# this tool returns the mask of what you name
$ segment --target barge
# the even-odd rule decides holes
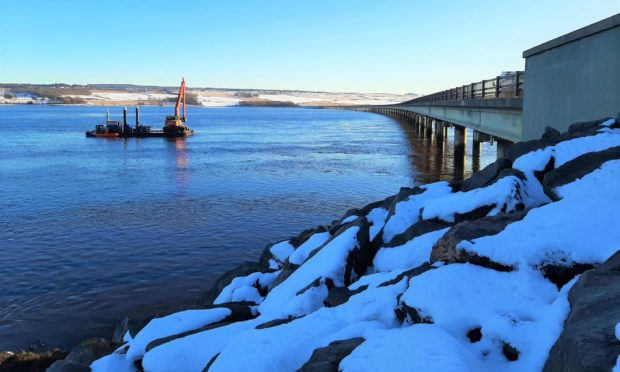
[[[121,138],[138,137],[142,138],[149,137],[164,137],[171,138],[186,137],[195,133],[185,125],[186,119],[185,88],[185,82],[183,78],[182,80],[176,102],[174,116],[167,116],[164,123],[162,130],[154,130],[149,126],[140,124],[139,111],[139,107],[136,106],[135,125],[134,127],[129,126],[127,120],[127,108],[124,108],[123,115],[123,122],[114,120],[110,120],[109,111],[106,115],[106,123],[95,126],[95,130],[85,132],[86,137],[103,138]],[[182,116],[180,114],[180,108],[181,104],[183,109]]]

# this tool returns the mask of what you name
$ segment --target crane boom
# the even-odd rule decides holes
[[[183,78],[182,80],[175,106],[175,118],[179,119],[180,117],[180,105],[182,101],[183,107],[183,116],[181,120],[185,121],[186,112],[185,103],[185,82]]]

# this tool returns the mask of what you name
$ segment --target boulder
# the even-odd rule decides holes
[[[92,338],[82,342],[71,350],[64,360],[60,360],[53,363],[46,371],[49,372],[67,372],[90,371],[90,364],[94,361],[104,356],[112,353],[115,349],[114,345],[111,341],[101,338]]]
[[[328,346],[314,350],[309,361],[304,364],[301,369],[297,370],[300,372],[325,372],[329,371],[338,372],[340,362],[356,348],[365,341],[363,338],[355,338],[351,339],[331,342]]]
[[[369,285],[365,285],[355,290],[351,290],[346,287],[335,287],[330,289],[327,297],[324,301],[324,305],[327,307],[335,307],[347,302],[350,297],[367,289]]]
[[[149,321],[155,317],[155,315],[150,315],[140,318],[131,318],[127,317],[122,320],[115,328],[113,332],[112,338],[112,342],[117,345],[121,345],[125,343],[124,338],[125,334],[129,331],[129,335],[133,338]]]
[[[0,353],[0,371],[5,372],[38,372],[43,371],[56,361],[62,359],[67,355],[66,351],[55,348],[47,351],[33,351],[5,352]]]
[[[508,266],[493,262],[489,258],[481,256],[462,250],[456,248],[461,241],[474,239],[485,236],[494,235],[500,232],[507,226],[512,223],[523,219],[528,211],[519,211],[511,213],[502,213],[495,216],[486,217],[476,220],[462,222],[455,225],[441,238],[434,245],[431,252],[430,263],[441,261],[447,263],[459,263],[468,262],[502,271],[509,271],[513,269]]]
[[[415,268],[410,269],[401,273],[395,278],[382,283],[377,287],[383,287],[396,284],[406,277],[410,279],[417,276],[422,274],[434,268],[429,263],[425,263]]]
[[[601,166],[604,163],[610,160],[620,159],[620,146],[616,146],[600,152],[593,152],[582,155],[545,174],[542,181],[543,187],[545,192],[552,200],[556,201],[560,199],[558,195],[554,192],[555,188],[572,182],[590,173]]]
[[[385,247],[395,247],[400,246],[415,238],[419,236],[430,232],[439,230],[450,226],[450,224],[446,222],[439,220],[435,220],[433,221],[420,221],[415,223],[407,228],[404,232],[393,237],[389,243],[382,245]]]
[[[388,207],[388,214],[386,218],[386,221],[390,219],[394,215],[397,204],[402,201],[408,200],[410,196],[415,195],[421,194],[426,190],[420,187],[416,186],[412,188],[406,187],[401,187],[398,193],[392,197],[391,201]]]
[[[267,266],[260,263],[250,262],[245,262],[228,271],[218,278],[210,289],[203,294],[199,302],[200,306],[212,305],[214,301],[223,289],[231,283],[234,278],[246,276],[256,272],[270,272]]]
[[[500,173],[503,170],[511,167],[512,163],[510,160],[504,158],[500,158],[493,163],[487,166],[483,169],[462,182],[461,185],[460,191],[467,192],[479,188],[487,186],[493,183],[497,180]]]
[[[565,322],[563,331],[551,350],[543,371],[609,371],[613,368],[620,353],[620,341],[615,336],[615,325],[620,322],[620,250],[598,268],[583,273],[570,291],[568,297],[571,307],[570,312]]]

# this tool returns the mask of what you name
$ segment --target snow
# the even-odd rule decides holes
[[[310,238],[296,249],[289,257],[289,262],[293,264],[300,265],[304,263],[312,252],[313,251],[318,248],[326,242],[330,237],[329,232],[325,232],[321,233],[317,233],[313,234]]]
[[[612,118],[609,119],[599,125],[604,126],[608,127],[611,126],[615,124],[616,120]]]
[[[448,182],[443,181],[423,186],[425,191],[420,194],[410,196],[407,200],[397,203],[394,214],[390,218],[385,224],[383,231],[383,241],[388,244],[393,238],[393,237],[406,231],[412,225],[418,221],[418,217],[419,211],[426,201],[446,196],[452,192]]]
[[[270,251],[273,256],[279,263],[283,263],[295,249],[290,243],[289,241],[283,241],[273,245],[270,249]]]
[[[384,226],[388,214],[388,210],[381,208],[376,208],[371,210],[366,217],[371,225],[369,231],[369,235],[371,242],[375,238]]]
[[[435,326],[423,324],[404,328],[387,330],[373,334],[359,346],[340,363],[339,369],[345,372],[372,371],[477,371],[483,370],[481,364],[473,354],[463,346],[461,342],[440,328]]]
[[[511,272],[501,272],[469,264],[451,264],[422,274],[411,279],[407,290],[400,299],[409,306],[416,308],[422,316],[432,318],[434,325],[439,326],[465,345],[473,353],[479,357],[481,362],[493,370],[514,371],[530,371],[541,370],[551,347],[562,331],[563,323],[570,309],[567,296],[569,290],[576,279],[563,287],[560,293],[551,282],[546,280],[536,271],[527,269]],[[501,342],[507,342],[520,352],[519,360],[510,363],[501,353]],[[466,337],[467,331],[480,326],[483,338],[478,343],[470,343]]]
[[[322,308],[311,314],[279,326],[263,329],[253,329],[239,334],[228,343],[211,367],[209,371],[291,371],[299,369],[310,357],[314,349],[326,346],[332,341],[364,336],[377,330],[395,327],[399,324],[394,312],[397,305],[396,297],[406,288],[406,279],[394,285],[367,290],[351,297],[347,303],[333,308]]]
[[[346,259],[350,251],[356,247],[357,243],[356,235],[360,228],[354,225],[333,239],[295,271],[293,272],[289,278],[271,290],[267,297],[259,306],[259,311],[261,314],[268,313],[280,313],[283,317],[290,314],[281,313],[282,308],[287,302],[292,300],[298,292],[305,288],[318,278],[330,278],[334,281],[335,285],[344,285],[343,281]]]
[[[562,200],[531,210],[524,218],[509,225],[501,232],[496,235],[483,237],[459,243],[456,247],[488,257],[495,262],[518,267],[543,263],[554,263],[558,264],[574,262],[587,263],[602,263],[617,251],[620,244],[620,230],[617,225],[617,212],[620,208],[620,200],[617,196],[617,183],[620,173],[620,160],[606,162],[600,169],[596,170],[580,179],[556,189]]]
[[[363,276],[359,278],[359,280],[351,284],[348,288],[351,290],[356,290],[364,286],[369,286],[370,288],[374,288],[386,282],[396,278],[396,277],[406,270],[392,270],[394,271],[381,272],[369,274]]]
[[[223,349],[232,337],[246,330],[251,329],[263,322],[258,318],[250,320],[235,323],[222,327],[212,329],[174,340],[156,347],[145,353],[142,363],[145,371],[201,371],[208,364],[211,359]]]
[[[373,263],[376,271],[382,272],[400,269],[404,270],[417,267],[430,260],[430,256],[433,246],[450,228],[447,228],[427,233],[414,238],[401,246],[393,247],[386,247],[379,249],[374,259]]]
[[[143,355],[148,344],[154,340],[199,328],[222,320],[231,314],[231,310],[227,308],[212,308],[214,309],[192,310],[188,310],[179,312],[160,318],[156,318],[152,320],[130,341],[126,356],[131,361],[138,359]]]
[[[234,278],[230,284],[223,289],[213,303],[218,304],[240,301],[251,301],[259,305],[263,301],[263,297],[259,294],[258,290],[253,286],[257,283],[263,288],[268,287],[273,283],[281,271],[277,271],[270,273],[264,273],[256,272],[244,277],[240,277]]]
[[[495,215],[501,211],[505,211],[510,212],[515,210],[517,204],[524,202],[520,192],[523,187],[522,181],[518,178],[513,176],[508,176],[500,179],[487,187],[475,189],[467,192],[459,192],[448,195],[438,199],[428,200],[423,204],[422,219],[429,220],[436,218],[451,223],[455,222],[455,215],[467,213],[481,207],[494,205],[493,209],[488,213],[489,217]]]
[[[348,217],[344,219],[343,219],[341,223],[343,224],[351,222],[356,220],[356,219],[360,217],[356,215],[352,215]]]

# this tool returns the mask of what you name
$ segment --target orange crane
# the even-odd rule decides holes
[[[165,124],[163,130],[165,135],[170,136],[180,136],[178,137],[187,136],[194,133],[188,127],[182,124],[186,122],[186,114],[185,91],[185,81],[183,78],[182,80],[175,106],[175,116],[167,116],[165,120]],[[183,108],[183,116],[180,116],[180,106],[182,102]]]

